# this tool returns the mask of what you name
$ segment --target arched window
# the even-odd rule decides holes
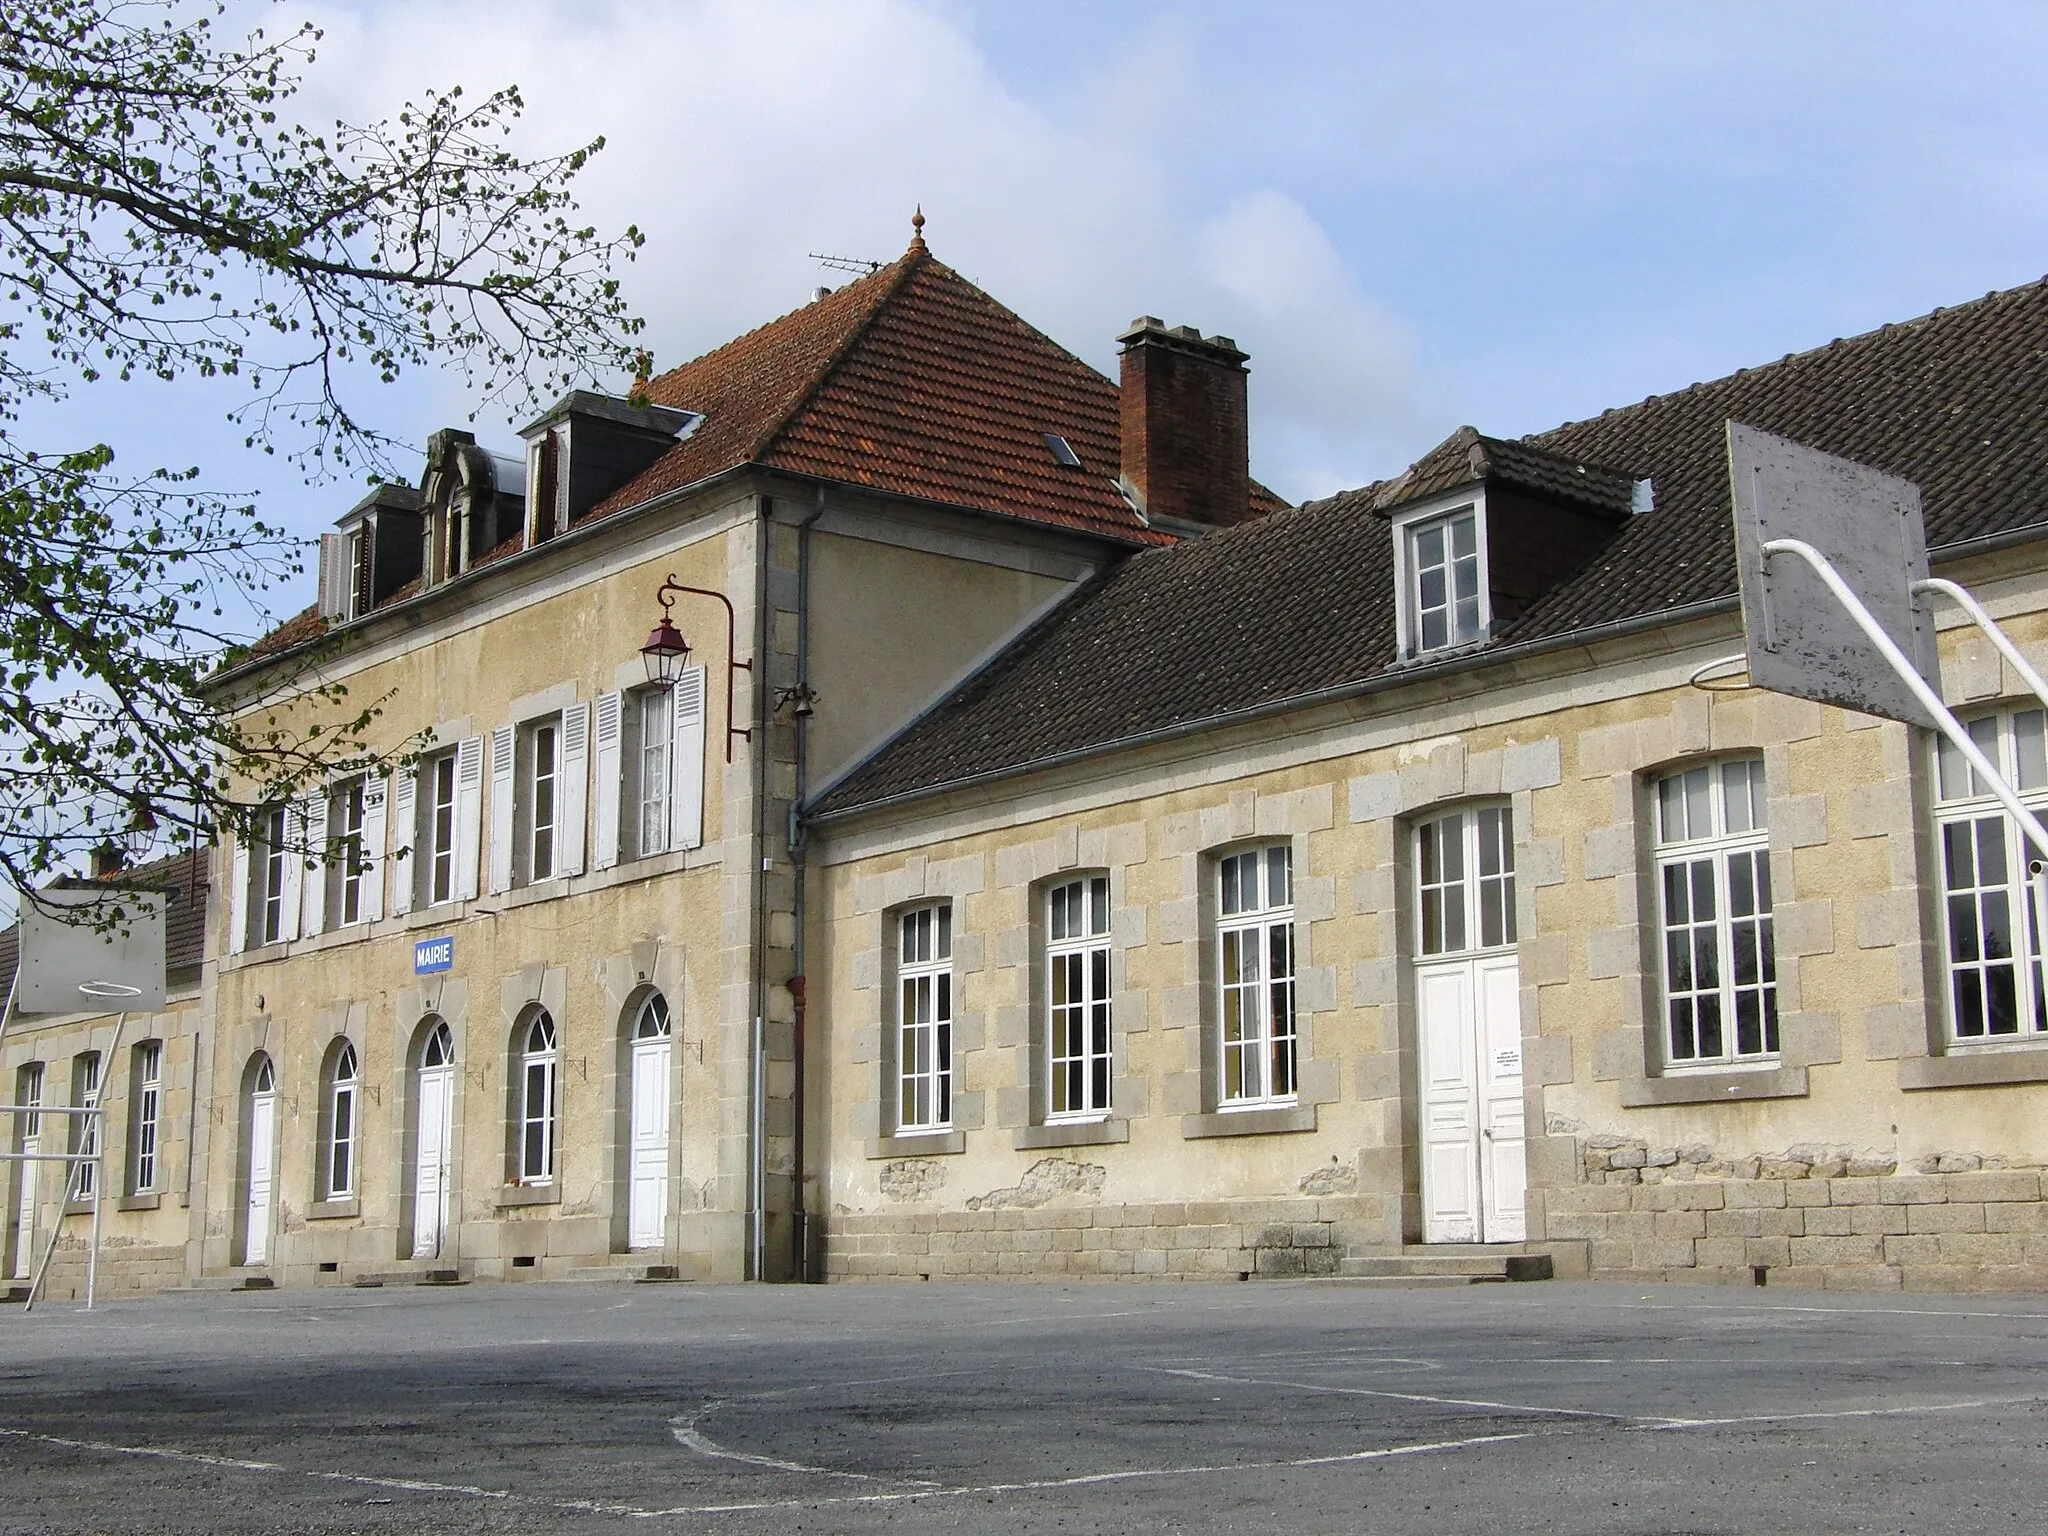
[[[355,1047],[344,1039],[332,1054],[326,1092],[326,1136],[322,1163],[325,1199],[347,1199],[356,1193],[357,1106],[359,1083],[359,1067]]]
[[[421,1064],[422,1069],[442,1068],[452,1065],[453,1052],[452,1037],[445,1022],[438,1022],[423,1046]]]
[[[634,1040],[653,1040],[670,1038],[672,1029],[669,1010],[660,993],[650,993],[639,1009],[634,1031]]]
[[[519,1035],[519,1182],[530,1185],[551,1184],[554,1170],[555,1106],[558,1054],[556,1032],[552,1017],[543,1009],[535,1009]]]

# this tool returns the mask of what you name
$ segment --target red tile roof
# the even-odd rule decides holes
[[[596,518],[746,463],[952,504],[978,507],[1139,544],[1171,543],[1170,536],[1148,529],[1115,486],[1120,467],[1118,387],[929,254],[919,239],[904,257],[647,384],[654,403],[704,413],[704,423],[654,466],[591,510]],[[1059,464],[1044,437],[1047,432],[1065,437],[1081,466]]]

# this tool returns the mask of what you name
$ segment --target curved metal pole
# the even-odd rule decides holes
[[[735,725],[736,672],[752,670],[752,662],[737,660],[736,613],[730,598],[721,591],[682,584],[671,574],[656,592],[665,617],[671,610],[674,594],[688,594],[712,597],[724,606],[728,620],[728,739],[726,745],[726,759],[729,764],[733,758],[732,738],[736,736],[751,742],[752,727],[741,728]]]
[[[1956,602],[2019,675],[2028,687],[2044,704],[2048,704],[2048,684],[1971,593],[1955,582],[1942,578],[1928,578],[1912,583],[1911,590],[1916,593],[1941,593]]]
[[[1773,539],[1760,544],[1762,555],[1790,554],[1804,561],[1821,579],[1932,718],[1939,729],[1960,752],[2008,812],[2015,818],[2039,854],[2048,859],[2048,830],[2020,798],[1918,670],[1825,557],[1811,545],[1795,539]]]

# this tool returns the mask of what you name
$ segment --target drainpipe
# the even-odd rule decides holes
[[[802,813],[807,787],[807,740],[813,702],[808,682],[810,609],[809,600],[811,530],[825,511],[825,489],[819,485],[813,510],[798,526],[797,674],[794,692],[795,755],[794,790],[788,813],[788,842],[793,873],[793,973],[789,985],[793,1003],[793,1143],[792,1274],[799,1281],[817,1280],[815,1251],[805,1202],[806,1046],[807,1014],[806,926],[807,830]]]
[[[756,630],[753,655],[759,659],[752,674],[753,701],[749,713],[755,728],[749,743],[754,780],[754,822],[749,842],[751,894],[752,1019],[749,1043],[750,1071],[750,1218],[748,1279],[766,1280],[766,1114],[768,1064],[766,1047],[767,971],[766,949],[767,797],[770,788],[768,722],[761,707],[770,642],[767,577],[772,526],[773,499],[765,495],[757,498],[757,542],[754,563]]]

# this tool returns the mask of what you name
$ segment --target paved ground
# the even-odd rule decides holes
[[[189,1296],[0,1314],[0,1531],[767,1531],[1750,1532],[1973,1532],[2048,1529],[2048,1298],[1903,1298],[1551,1284],[1390,1291],[1270,1282],[1201,1286],[918,1285],[816,1288],[552,1285]]]

